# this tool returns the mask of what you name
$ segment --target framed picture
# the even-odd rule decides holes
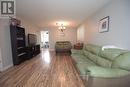
[[[110,31],[109,30],[109,16],[106,17],[100,20],[99,27],[99,32],[101,33]]]

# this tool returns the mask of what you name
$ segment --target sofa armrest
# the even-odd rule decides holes
[[[83,54],[83,50],[81,50],[71,49],[71,53],[74,54]]]
[[[95,66],[90,66],[89,68],[88,66],[88,71],[90,75],[90,76],[95,77],[107,78],[111,78],[122,77],[127,75],[130,74],[130,72],[126,71],[127,70],[117,69],[107,68]]]

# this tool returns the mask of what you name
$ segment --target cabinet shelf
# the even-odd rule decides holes
[[[19,47],[16,49],[20,50],[18,49],[23,49],[25,47]]]
[[[23,37],[19,38],[21,37],[17,38],[17,40],[24,40],[24,38]]]
[[[23,53],[18,54],[18,58],[19,57],[26,54],[25,52]]]

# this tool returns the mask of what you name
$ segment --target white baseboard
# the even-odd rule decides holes
[[[0,71],[2,71],[2,62],[0,60]]]
[[[1,47],[0,49],[0,70],[1,72],[3,67],[2,64],[2,58],[1,51]]]
[[[2,68],[0,71],[4,71],[13,66],[13,64],[11,64],[7,66]]]

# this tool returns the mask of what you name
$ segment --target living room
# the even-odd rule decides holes
[[[130,20],[129,14],[130,16],[130,0],[97,0],[99,1],[91,0],[72,0],[70,1],[60,0],[1,0],[0,11],[1,11],[0,18],[0,87],[111,87],[130,87],[129,82],[130,84],[130,62],[129,52],[130,48],[129,43],[130,45],[129,34],[130,30],[129,28],[130,24],[129,20]],[[17,40],[21,40],[21,33],[18,38],[14,37],[17,29],[23,29],[24,32],[23,37],[24,42],[22,46],[26,47],[22,51],[26,52],[27,55],[22,57],[24,59],[18,59],[16,62],[17,57],[23,55],[23,54],[18,55],[15,49],[22,49],[17,46],[19,44],[13,44]],[[46,41],[42,40],[41,32],[46,31],[49,36],[49,40]],[[95,64],[88,68],[85,68],[92,64],[88,63],[89,56],[92,54],[90,61],[96,61],[96,65]],[[2,10],[7,7],[5,5],[9,8],[10,12],[13,11],[13,13],[6,12],[6,10]],[[98,77],[98,79],[89,79],[89,73],[91,77]],[[9,7],[11,5],[15,6],[13,8]],[[105,53],[104,49],[108,50]],[[120,61],[116,59],[119,57]],[[101,67],[105,69],[101,69],[101,73],[100,70]],[[70,53],[66,53],[67,50]],[[114,55],[115,59],[112,59]],[[116,68],[116,71],[112,70]],[[99,67],[94,68],[98,65]],[[106,66],[108,68],[106,71]],[[88,61],[85,63],[83,62]],[[86,71],[89,70],[89,72]]]

